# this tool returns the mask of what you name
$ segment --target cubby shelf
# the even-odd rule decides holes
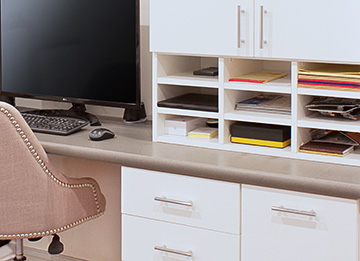
[[[360,165],[360,151],[357,150],[343,157],[320,155],[298,152],[298,146],[311,140],[310,129],[321,129],[356,132],[360,132],[360,121],[354,121],[340,117],[329,117],[308,110],[304,107],[316,96],[360,99],[360,92],[327,90],[322,89],[302,88],[297,88],[297,70],[303,66],[314,66],[310,63],[293,61],[289,60],[285,61],[266,59],[261,60],[244,58],[183,56],[154,53],[153,60],[154,77],[153,86],[153,97],[155,97],[153,112],[153,141],[225,150],[274,156],[352,165]],[[291,126],[291,145],[281,149],[261,146],[230,143],[230,125],[238,121]],[[188,137],[179,137],[166,134],[164,130],[165,120],[173,115],[217,119],[218,123],[218,137],[208,140],[196,139]],[[157,102],[162,99],[186,93],[188,90],[206,94],[218,94],[218,112],[213,112],[157,107]],[[236,102],[256,96],[261,93],[286,95],[291,97],[291,114],[282,114],[271,112],[265,112],[242,110],[235,110]],[[277,71],[287,72],[287,76],[264,84],[237,82],[228,81],[233,77],[257,71]],[[209,66],[218,66],[220,74],[216,77],[210,76],[195,76],[192,72],[197,69]]]
[[[329,96],[334,97],[343,98],[360,99],[360,92],[346,91],[342,91],[324,90],[320,89],[304,88],[298,88],[297,91],[298,94],[303,95],[322,96]]]
[[[182,72],[171,75],[159,77],[157,80],[159,85],[160,84],[176,85],[189,86],[203,87],[210,88],[218,88],[219,84],[218,83],[218,78],[215,76],[194,76],[192,72]]]
[[[311,113],[311,114],[303,118],[298,120],[298,124],[297,122],[298,127],[309,128],[323,129],[334,130],[345,131],[356,132],[360,132],[360,122],[358,121],[349,120],[341,117],[342,116],[336,117],[322,117],[317,113]]]
[[[218,116],[219,114],[215,112],[211,112],[192,110],[187,110],[168,108],[160,107],[157,112],[160,114],[167,114],[171,115],[188,116],[205,118],[211,118],[218,119]]]
[[[284,84],[284,86],[279,85],[275,85],[263,84],[259,89],[259,84],[247,83],[248,84],[243,83],[233,82],[228,82],[224,84],[224,89],[227,90],[231,90],[250,91],[257,91],[266,92],[279,93],[290,94],[291,92],[291,86],[286,84]]]
[[[243,111],[238,111],[234,110],[234,111],[227,113],[224,114],[224,119],[226,120],[239,121],[254,122],[270,124],[283,125],[290,126],[291,124],[291,117],[290,115],[278,114],[261,112]]]

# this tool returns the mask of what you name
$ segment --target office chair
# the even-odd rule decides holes
[[[23,239],[35,240],[44,236],[53,235],[55,242],[59,242],[57,234],[100,216],[104,213],[106,201],[96,181],[89,178],[76,179],[65,176],[52,165],[46,153],[39,142],[18,111],[12,106],[4,102],[0,102],[0,240],[16,239],[16,255],[14,260],[27,260],[23,253]],[[54,253],[62,246],[57,245],[54,251],[48,250]]]

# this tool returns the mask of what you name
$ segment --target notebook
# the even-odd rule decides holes
[[[158,102],[158,107],[162,107],[182,109],[197,110],[213,112],[218,112],[218,96],[216,95],[200,94],[194,93],[191,93],[187,94],[178,96]]]

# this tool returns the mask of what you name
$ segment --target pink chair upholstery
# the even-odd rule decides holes
[[[7,239],[35,238],[58,233],[69,229],[82,223],[98,217],[105,212],[105,198],[96,181],[90,178],[75,179],[67,177],[53,166],[41,145],[18,111],[13,106],[0,101],[0,147],[1,151],[0,158],[0,209],[1,213],[0,226],[0,240]]]

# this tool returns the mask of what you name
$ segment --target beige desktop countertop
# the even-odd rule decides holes
[[[89,132],[96,127],[89,126],[78,132],[69,136],[60,136],[37,133],[38,138],[48,153],[74,157],[90,159],[119,164],[125,166],[134,167],[200,177],[246,184],[250,184],[306,192],[356,199],[360,198],[360,167],[316,162],[236,152],[216,150],[179,145],[151,142],[151,122],[136,124],[126,124],[119,120],[117,122],[112,119],[101,119],[103,126],[115,132],[116,138],[95,142],[88,138]]]

